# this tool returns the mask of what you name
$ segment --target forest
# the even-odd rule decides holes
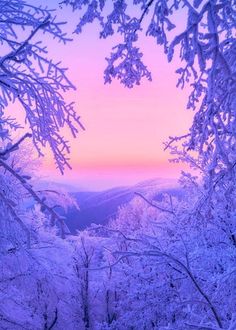
[[[236,2],[232,0],[96,0],[0,0],[0,7],[0,247],[0,330],[90,330],[165,330],[236,330]],[[63,132],[67,128],[75,140],[84,129],[83,121],[66,95],[77,88],[69,78],[63,64],[55,62],[48,49],[51,40],[58,42],[70,52],[71,39],[67,34],[67,27],[70,17],[64,17],[64,22],[58,21],[56,12],[66,8],[72,10],[78,19],[72,30],[75,35],[86,34],[86,24],[94,24],[100,39],[110,39],[114,34],[120,37],[105,59],[104,84],[112,84],[115,79],[126,88],[131,89],[147,80],[152,83],[152,73],[145,63],[141,47],[138,42],[141,35],[153,38],[170,63],[177,57],[182,65],[177,68],[177,88],[190,90],[185,106],[194,111],[194,118],[187,132],[181,136],[172,135],[165,143],[165,148],[171,155],[171,162],[183,164],[177,192],[170,188],[160,192],[155,189],[129,191],[126,200],[106,223],[93,223],[72,233],[66,216],[69,208],[79,209],[81,201],[67,191],[48,188],[38,190],[37,185],[38,158],[52,154],[56,169],[63,174],[70,165],[70,145]],[[183,13],[184,21],[181,26],[177,26],[179,13]],[[19,111],[24,121],[19,122]]]

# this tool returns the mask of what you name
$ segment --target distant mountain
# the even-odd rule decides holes
[[[134,193],[137,192],[141,193],[145,195],[149,193],[155,193],[155,200],[160,200],[163,192],[168,192],[175,196],[181,197],[183,193],[175,180],[167,179],[151,179],[139,183],[133,186],[125,187],[118,187],[100,192],[77,192],[72,194],[76,199],[80,207],[80,212],[74,208],[69,209],[66,215],[67,220],[67,224],[72,233],[74,233],[78,230],[84,229],[93,223],[105,225],[111,217],[114,217],[117,212],[119,207],[131,201],[134,197]]]
[[[87,190],[83,187],[73,186],[73,185],[56,182],[52,181],[44,180],[40,180],[36,182],[32,182],[34,183],[34,187],[38,190],[50,189],[55,190],[60,189],[58,190],[63,190],[69,193],[76,192],[79,190],[83,191]]]

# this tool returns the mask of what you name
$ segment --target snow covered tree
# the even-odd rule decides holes
[[[66,45],[70,40],[62,30],[64,22],[57,22],[53,10],[35,5],[29,1],[3,0],[0,5],[0,39],[1,46],[0,71],[0,166],[3,170],[5,176],[1,178],[1,186],[3,191],[8,190],[12,183],[6,180],[5,175],[12,182],[17,182],[17,186],[21,185],[25,193],[29,194],[47,211],[54,222],[59,221],[63,227],[62,220],[52,206],[47,205],[45,198],[36,193],[29,182],[30,176],[12,162],[13,154],[17,151],[24,140],[30,138],[39,155],[43,155],[43,148],[49,147],[53,154],[57,168],[63,173],[66,166],[70,167],[68,162],[69,144],[60,131],[64,127],[68,127],[74,137],[77,135],[79,128],[83,128],[71,102],[67,103],[64,98],[64,93],[75,88],[66,75],[66,69],[48,57],[47,46],[40,40],[44,34]],[[25,119],[26,129],[30,132],[23,135],[16,143],[12,143],[13,132],[21,127],[14,118],[14,108],[23,112],[21,117]],[[19,217],[13,201],[14,195],[9,198],[3,194],[0,201],[6,206],[9,214],[24,226]],[[12,111],[9,116],[9,107]],[[61,235],[64,236],[64,228]]]
[[[107,249],[114,258],[107,261],[108,267],[112,267],[111,283],[116,292],[116,301],[113,307],[116,317],[109,326],[102,324],[101,329],[121,329],[125,328],[158,329],[231,329],[235,326],[234,305],[235,279],[236,279],[235,266],[236,254],[234,245],[228,234],[228,221],[222,222],[225,214],[224,205],[224,200],[218,200],[217,212],[210,219],[205,212],[206,221],[202,221],[202,213],[192,213],[192,204],[197,203],[201,190],[197,187],[185,186],[186,195],[178,202],[174,200],[168,205],[165,200],[158,202],[148,199],[145,206],[143,202],[143,213],[140,209],[142,204],[136,199],[121,209],[116,218],[106,230],[112,244],[107,241]],[[138,213],[138,226],[134,221]],[[143,200],[147,198],[143,196]]]
[[[53,153],[57,167],[63,172],[65,166],[69,166],[68,159],[69,146],[67,142],[60,133],[60,129],[65,126],[69,127],[73,136],[77,135],[79,127],[82,127],[72,104],[67,104],[63,97],[63,93],[67,91],[75,88],[66,75],[66,69],[61,67],[60,63],[56,63],[47,57],[47,46],[41,42],[39,36],[43,34],[47,34],[62,43],[67,44],[70,40],[62,30],[63,22],[57,22],[54,16],[54,11],[47,8],[40,7],[24,0],[2,0],[0,6],[0,41],[2,48],[0,60],[0,137],[2,141],[10,140],[12,131],[16,129],[20,126],[14,121],[14,114],[10,117],[5,114],[6,107],[13,103],[15,108],[20,108],[25,111],[24,117],[28,127],[31,132],[33,142],[39,154],[42,155],[42,147],[49,146]]]

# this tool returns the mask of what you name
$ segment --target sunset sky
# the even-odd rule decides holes
[[[56,60],[62,60],[63,65],[69,68],[68,75],[77,88],[76,92],[70,93],[65,97],[70,101],[75,100],[76,108],[86,129],[75,141],[66,133],[71,143],[71,163],[73,170],[67,170],[63,177],[56,171],[51,157],[47,156],[42,171],[43,175],[55,180],[72,184],[76,184],[93,189],[101,189],[115,185],[121,185],[133,183],[150,177],[173,177],[178,175],[179,167],[168,163],[169,153],[163,151],[163,142],[171,135],[184,134],[190,125],[193,114],[185,109],[188,92],[176,88],[177,76],[175,72],[179,62],[168,63],[161,47],[157,46],[153,38],[141,36],[139,42],[144,54],[144,59],[152,73],[153,81],[149,82],[144,80],[141,85],[130,89],[125,88],[115,81],[110,85],[104,85],[103,78],[103,71],[106,65],[105,57],[109,55],[112,46],[116,44],[116,38],[105,40],[99,40],[97,24],[86,26],[83,35],[73,35],[74,41],[64,46],[48,40],[50,56]],[[77,23],[76,19],[79,13],[72,14],[69,8],[58,11],[58,19],[70,17],[67,28],[69,32],[73,31]]]

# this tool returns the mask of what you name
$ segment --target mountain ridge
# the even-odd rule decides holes
[[[168,192],[174,195],[180,195],[180,189],[178,185],[177,180],[171,179],[154,178],[140,182],[132,186],[126,186],[116,187],[99,192],[84,192],[82,191],[70,193],[78,202],[80,209],[79,211],[74,208],[70,208],[66,214],[66,223],[72,234],[75,234],[77,230],[82,230],[91,225],[92,223],[104,225],[108,222],[111,217],[114,217],[117,212],[119,207],[128,203],[135,197],[135,192],[142,193],[142,194],[153,193],[160,197],[160,193]]]

